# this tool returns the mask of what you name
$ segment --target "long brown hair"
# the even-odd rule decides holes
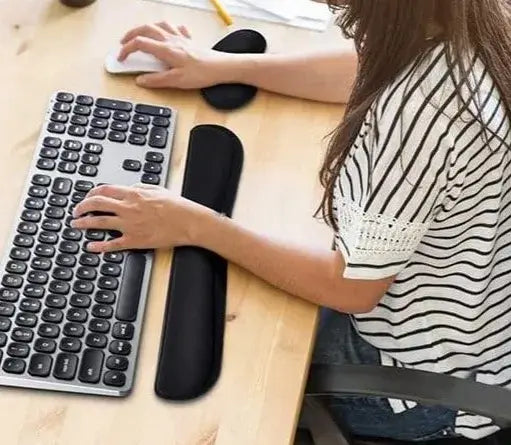
[[[484,62],[496,85],[511,118],[511,16],[510,0],[328,0],[330,7],[338,13],[338,23],[346,37],[353,39],[359,56],[358,72],[344,120],[334,132],[320,174],[320,179],[325,191],[319,212],[330,226],[337,230],[333,208],[333,197],[337,177],[346,157],[358,134],[364,119],[372,104],[384,90],[405,68],[423,57],[441,42],[447,43],[450,50],[448,54],[450,67],[463,75],[460,84],[464,83],[470,74],[462,65],[462,61],[468,53],[473,52]],[[474,96],[479,92],[471,91]]]

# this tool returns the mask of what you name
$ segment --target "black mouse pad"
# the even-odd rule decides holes
[[[202,89],[201,92],[206,101],[215,108],[222,110],[231,110],[242,107],[251,101],[255,96],[257,92],[257,88],[253,86],[241,84],[221,84]],[[214,50],[231,53],[265,53],[267,46],[266,40],[263,35],[258,32],[253,30],[246,29],[236,31],[228,35],[218,42],[213,48]]]
[[[214,385],[220,374],[222,359],[227,280],[227,261],[213,252],[194,247],[180,247],[175,249],[168,291],[155,387],[156,395],[169,400],[188,400],[201,396]],[[224,127],[212,125],[200,125],[191,130],[182,196],[231,217],[243,164],[243,147],[236,135]]]

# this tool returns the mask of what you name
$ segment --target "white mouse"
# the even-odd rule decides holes
[[[153,56],[139,51],[131,54],[122,63],[117,60],[121,47],[119,46],[108,53],[108,54],[105,60],[105,67],[106,71],[112,74],[126,74],[147,73],[164,71],[170,68]]]

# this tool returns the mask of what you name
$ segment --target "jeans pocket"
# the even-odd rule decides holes
[[[459,436],[455,433],[455,432],[453,427],[449,426],[450,427],[445,427],[434,433],[432,433],[413,439],[413,442],[432,441],[430,440],[445,439]]]

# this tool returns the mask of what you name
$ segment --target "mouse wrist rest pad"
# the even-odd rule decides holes
[[[200,248],[192,247],[180,247],[175,249],[167,298],[155,387],[156,393],[163,398],[173,400],[188,400],[201,396],[214,385],[220,373],[222,358],[227,280],[227,261],[214,253]],[[182,195],[187,198],[228,216],[232,214],[243,163],[243,150],[241,142],[231,131],[223,127],[212,125],[201,125],[191,130]]]

